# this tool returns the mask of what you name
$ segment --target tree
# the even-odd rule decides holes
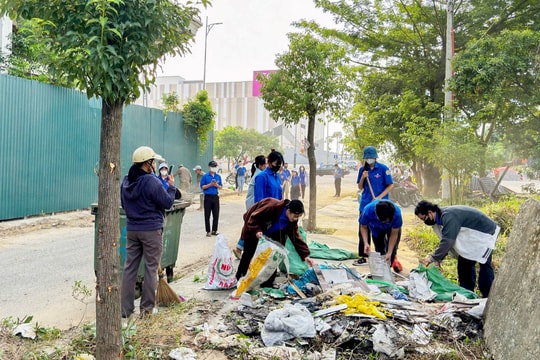
[[[288,35],[290,43],[288,52],[278,55],[276,59],[278,70],[267,77],[259,74],[258,79],[262,83],[261,92],[265,107],[273,118],[288,124],[295,124],[306,116],[308,120],[308,133],[307,140],[309,144],[314,144],[314,132],[316,116],[325,114],[338,118],[339,114],[348,106],[346,87],[348,70],[345,66],[346,62],[344,49],[329,42],[321,42],[311,34],[296,34],[292,33]],[[316,226],[316,171],[310,171],[309,213],[307,230],[313,230]],[[317,163],[313,146],[308,146],[307,151],[310,168],[315,169]]]
[[[208,133],[213,130],[214,124],[215,112],[214,112],[206,90],[200,90],[197,94],[195,99],[191,100],[184,104],[182,111],[185,126],[195,131],[199,145],[199,150],[201,153],[205,150],[207,145]]]
[[[474,124],[478,130],[478,137],[485,149],[494,138],[504,141],[510,155],[525,157],[531,156],[537,158],[540,154],[540,138],[538,108],[540,104],[540,96],[538,92],[540,67],[540,59],[537,52],[540,47],[540,36],[538,31],[524,30],[504,30],[496,37],[488,36],[470,44],[454,60],[456,72],[453,78],[452,87],[456,96],[456,104],[460,110],[460,115],[470,124]],[[479,171],[483,174],[486,166],[483,162]],[[513,160],[507,156],[506,161]]]
[[[278,147],[278,138],[274,136],[269,136],[259,133],[253,129],[245,129],[239,126],[236,127],[228,126],[216,133],[214,144],[214,153],[219,158],[223,158],[225,157],[229,159],[236,158],[240,153],[244,152],[245,155],[252,159],[256,156],[261,155],[267,155],[270,151],[270,149]]]
[[[89,98],[96,96],[101,98],[102,103],[98,201],[100,207],[97,220],[99,224],[98,231],[96,302],[96,359],[116,359],[122,356],[120,297],[119,230],[120,182],[120,146],[123,106],[139,97],[141,88],[146,90],[153,83],[159,59],[168,54],[185,54],[189,49],[188,44],[195,36],[189,30],[190,23],[198,17],[199,11],[191,2],[181,5],[165,0],[144,1],[122,0],[72,0],[68,2],[61,0],[0,0],[0,14],[8,13],[18,21],[28,21],[31,25],[25,39],[31,44],[42,45],[43,55],[48,59],[47,71],[56,77],[64,79],[86,93]],[[202,0],[205,6],[209,2]]]
[[[346,128],[350,133],[345,139],[349,149],[354,149],[359,155],[364,145],[377,145],[393,151],[396,160],[413,163],[413,171],[422,172],[425,182],[424,195],[435,196],[439,187],[441,170],[447,165],[443,159],[431,156],[431,152],[443,152],[432,139],[447,126],[443,126],[445,82],[446,2],[438,0],[405,2],[401,1],[381,2],[374,0],[315,0],[316,5],[335,17],[336,27],[327,28],[305,21],[301,23],[303,27],[347,47],[351,62],[358,64],[358,74],[356,83],[357,97],[352,115],[348,120]],[[524,0],[480,0],[472,3],[466,2],[455,3],[454,14],[454,46],[457,54],[466,50],[467,43],[473,49],[478,49],[478,39],[496,37],[505,29],[517,30],[527,28],[537,32],[540,25],[533,17],[540,9],[540,2]],[[469,126],[468,134],[477,135],[473,143],[486,149],[490,141],[497,141],[497,137],[481,138],[479,134],[486,135],[490,132],[504,134],[512,128],[511,121],[515,113],[506,111],[512,108],[512,100],[499,97],[502,102],[496,107],[502,111],[496,121],[481,123],[459,113],[459,127]],[[499,59],[501,64],[508,64],[508,75],[513,71],[519,73],[521,68],[514,62],[506,63],[496,51],[483,54],[488,58]],[[460,146],[459,138],[451,135],[447,138],[457,141],[456,147]],[[478,69],[471,65],[472,72]],[[488,156],[485,149],[483,157]]]

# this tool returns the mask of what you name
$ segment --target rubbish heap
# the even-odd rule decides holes
[[[276,279],[276,283],[282,283],[278,288],[247,288],[240,294],[234,291],[236,305],[222,326],[214,329],[207,326],[199,330],[197,345],[209,344],[226,352],[244,348],[249,355],[245,359],[293,358],[330,360],[339,357],[350,359],[362,359],[377,353],[385,358],[399,359],[416,358],[421,354],[429,358],[453,353],[455,349],[452,344],[465,341],[475,342],[482,337],[482,320],[486,299],[478,299],[475,294],[449,281],[433,266],[426,268],[421,265],[412,271],[408,277],[392,272],[389,267],[382,270],[375,267],[381,264],[370,255],[370,274],[362,274],[342,263],[317,265],[295,278],[281,276]]]

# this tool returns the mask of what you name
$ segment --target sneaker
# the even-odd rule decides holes
[[[352,263],[352,265],[357,266],[367,265],[367,259],[365,257],[361,257],[359,258]]]
[[[236,258],[236,259],[240,260],[242,255],[242,250],[238,248],[236,248],[232,250],[233,253]]]
[[[211,233],[209,232],[207,232],[206,235],[206,237],[211,237]]]
[[[214,235],[215,236],[219,234],[220,233],[216,231],[212,231],[211,235]]]

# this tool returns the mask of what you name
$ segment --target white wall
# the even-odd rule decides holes
[[[7,50],[7,46],[9,43],[9,37],[11,33],[12,29],[12,21],[7,17],[2,17],[4,18],[0,18],[0,51],[4,57],[10,53],[8,49]]]

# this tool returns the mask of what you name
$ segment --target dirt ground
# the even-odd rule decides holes
[[[322,230],[329,230],[328,236],[342,239],[334,244],[329,244],[330,247],[339,247],[356,252],[358,245],[358,207],[356,187],[352,176],[344,180],[342,195],[339,199],[333,197],[334,193],[333,182],[326,177],[320,179],[317,189],[317,226]],[[0,223],[0,230],[3,239],[12,239],[28,233],[45,229],[63,227],[94,227],[94,215],[90,214],[88,210],[82,210],[63,214],[53,217],[48,216],[32,218],[21,220],[17,226],[8,226],[4,223]],[[186,320],[193,324],[202,323],[215,323],[218,317],[217,313],[223,313],[227,307],[217,298],[202,307],[198,306],[195,310],[186,315]],[[404,269],[404,276],[418,265],[417,255],[409,249],[404,240],[399,247],[398,257]],[[403,210],[404,230],[416,221],[411,208]],[[193,264],[175,269],[177,274],[183,274],[188,283],[194,276],[187,273],[194,270]],[[62,311],[65,318],[80,319],[81,309],[75,309],[63,308]],[[201,358],[214,359],[224,358],[221,353],[208,350],[203,353]],[[233,193],[222,197],[222,203],[244,201]],[[355,268],[362,273],[369,272],[369,266],[364,266]],[[62,329],[67,329],[69,324],[56,324],[55,326]],[[306,210],[310,208],[307,194],[304,203]],[[149,333],[157,330],[149,324]],[[95,308],[87,310],[91,315]],[[350,259],[347,264],[353,263]],[[177,285],[184,291],[181,285]],[[324,211],[331,208],[331,211]]]

